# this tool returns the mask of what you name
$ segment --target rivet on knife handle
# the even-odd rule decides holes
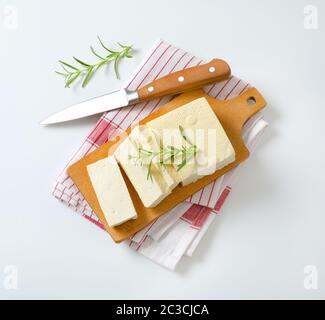
[[[229,65],[225,61],[218,59],[213,59],[211,62],[172,73],[156,80],[143,87],[138,90],[139,100],[144,100],[151,99],[163,96],[175,94],[195,89],[200,88],[208,84],[224,80],[230,77],[231,71]]]

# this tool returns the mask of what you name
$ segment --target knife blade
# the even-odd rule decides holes
[[[231,73],[229,65],[224,61],[220,59],[213,59],[209,63],[189,68],[169,74],[150,83],[137,90],[122,89],[117,91],[94,98],[85,101],[64,109],[48,117],[39,124],[46,125],[69,121],[96,114],[101,113],[119,108],[128,106],[132,104],[164,96],[176,94],[195,89],[200,88],[208,84],[221,81],[227,79]]]

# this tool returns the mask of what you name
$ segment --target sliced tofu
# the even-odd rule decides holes
[[[134,187],[138,194],[142,202],[145,207],[154,207],[163,199],[169,194],[168,188],[160,172],[152,169],[152,176],[148,178],[148,164],[143,163],[142,165],[129,158],[138,154],[138,149],[135,143],[131,138],[127,137],[118,147],[115,151],[114,155],[120,164]]]
[[[110,227],[114,227],[123,223],[131,219],[137,218],[137,213],[135,209],[119,167],[113,155],[108,157],[87,166],[87,170],[101,208],[105,216],[106,221]]]
[[[181,149],[183,145],[187,146],[191,145],[184,141],[180,132],[179,125],[184,129],[185,135],[189,141],[197,146],[198,151],[197,156],[189,161],[183,168],[178,171],[182,179],[182,184],[185,185],[195,181],[201,177],[212,173],[235,160],[235,152],[221,124],[205,98],[199,98],[187,104],[146,123],[148,127],[158,132],[161,138],[162,143],[164,148],[170,145]]]
[[[151,129],[144,125],[137,126],[131,131],[130,137],[136,142],[137,146],[149,151],[156,152],[158,153],[160,150],[161,144],[159,136]],[[170,164],[166,164],[163,166],[159,164],[159,155],[154,160],[152,167],[154,171],[160,171],[161,174],[166,184],[166,188],[168,192],[172,191],[181,181],[181,176],[177,172],[175,168]]]

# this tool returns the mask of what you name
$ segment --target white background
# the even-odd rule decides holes
[[[1,197],[0,222],[0,298],[103,298],[118,299],[137,298],[141,299],[180,298],[325,298],[324,135],[324,31],[325,3],[316,0],[240,1],[101,1],[97,0],[77,1],[0,0],[0,90],[1,170],[0,193]],[[63,107],[119,88],[140,62],[158,36],[207,60],[217,57],[227,60],[231,66],[234,74],[254,84],[263,94],[268,102],[267,119],[271,125],[255,155],[247,162],[239,183],[192,259],[184,259],[174,274],[121,245],[114,244],[108,235],[54,199],[50,194],[53,182],[68,160],[96,122],[97,116],[64,125],[42,128],[37,124],[41,119]],[[98,72],[87,88],[63,89],[63,80],[54,73],[60,59],[71,61],[72,55],[92,61],[88,46],[96,43],[97,34],[113,47],[116,42],[133,43],[137,50],[134,59],[121,62],[121,81],[115,80],[111,69]],[[319,30],[305,30],[304,25],[304,7],[308,4],[318,5]],[[304,269],[308,264],[318,268],[318,290],[304,289]],[[6,290],[4,268],[12,264],[18,268],[18,290]],[[17,11],[17,28],[9,29],[7,23],[8,9]]]

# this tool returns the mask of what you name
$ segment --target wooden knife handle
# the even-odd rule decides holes
[[[221,81],[229,78],[231,71],[229,65],[224,61],[220,59],[214,59],[206,64],[188,68],[183,70],[172,73],[156,80],[139,89],[138,91],[139,100],[146,100],[180,93],[191,90],[200,88],[208,84]]]

